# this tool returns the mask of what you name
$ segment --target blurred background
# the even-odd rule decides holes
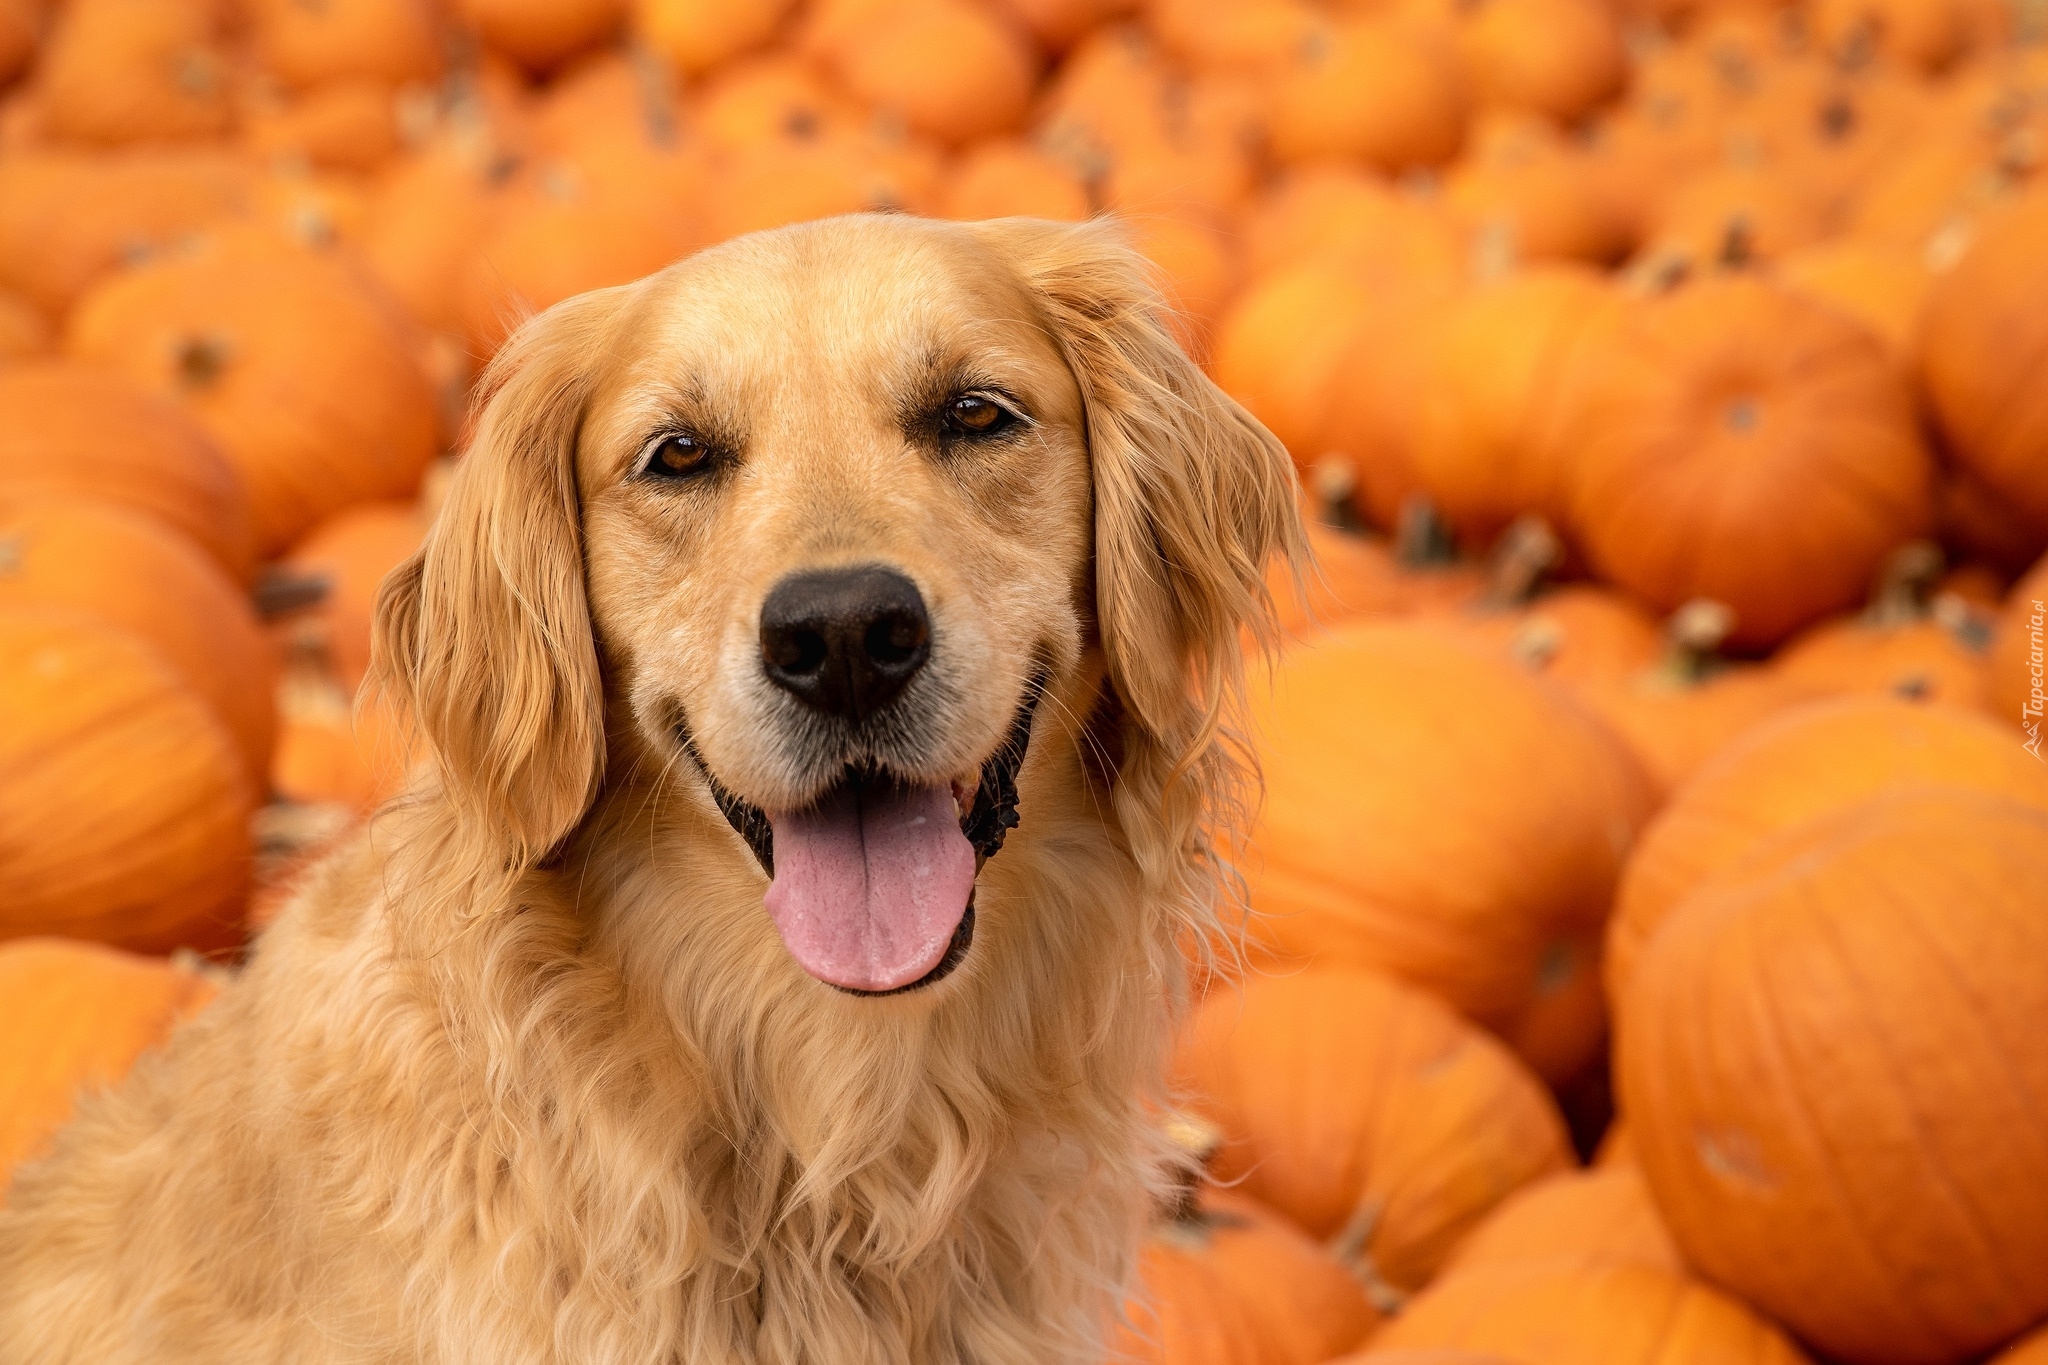
[[[1254,910],[1251,984],[1203,1003],[1175,1067],[1193,1101],[1184,1136],[1234,1188],[1163,1212],[1133,1353],[1174,1364],[1320,1362],[1372,1340],[1375,1359],[1532,1365],[1798,1361],[1938,1365],[1981,1360],[2048,1316],[2048,778],[2039,750],[2048,481],[2048,5],[2041,0],[137,0],[0,0],[0,1174],[218,989],[318,856],[401,788],[410,758],[403,719],[359,696],[378,581],[420,544],[461,447],[476,373],[521,317],[737,234],[846,211],[1117,220],[1156,273],[1180,341],[1294,453],[1320,566],[1304,585],[1272,577],[1288,644],[1254,690],[1268,801],[1242,862]],[[1189,945],[1201,987],[1226,945]],[[2000,1361],[2048,1362],[2039,1337]]]

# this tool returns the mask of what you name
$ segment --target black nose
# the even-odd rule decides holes
[[[761,609],[760,639],[766,675],[777,685],[821,712],[858,721],[892,702],[929,656],[929,619],[918,587],[902,574],[876,565],[851,569],[801,572],[787,577],[772,590]]]

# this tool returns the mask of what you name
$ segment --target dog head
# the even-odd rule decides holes
[[[623,755],[652,755],[726,814],[734,853],[770,874],[764,904],[792,958],[813,976],[848,991],[887,993],[937,980],[966,950],[978,867],[1001,846],[1042,699],[1096,678],[1082,702],[1115,727],[1111,802],[1145,878],[1172,883],[1228,765],[1218,735],[1241,675],[1240,630],[1265,621],[1263,571],[1272,554],[1300,552],[1292,471],[1279,444],[1199,373],[1169,338],[1143,264],[1106,229],[1013,220],[968,226],[862,215],[729,241],[636,284],[573,298],[527,323],[493,363],[474,440],[427,545],[386,586],[379,622],[380,677],[408,706],[431,749],[445,797],[508,868],[539,863],[584,820]]]

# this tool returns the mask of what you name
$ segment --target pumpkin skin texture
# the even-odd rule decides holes
[[[2039,899],[2048,882],[2048,812],[1976,792],[1918,789],[1875,799],[1800,827],[1699,889],[1674,911],[1637,966],[1619,1013],[1617,1075],[1641,1165],[1687,1261],[1831,1355],[1876,1365],[1932,1365],[1975,1356],[2048,1315],[2048,1129],[2048,1051],[2038,1045],[2048,1005],[2048,924]]]
[[[1504,1198],[1527,1183],[1572,1164],[1563,1124],[1547,1094],[1506,1049],[1429,997],[1382,974],[1351,970],[1313,969],[1293,976],[1251,978],[1239,990],[1213,989],[1183,1036],[1173,1072],[1191,1107],[1218,1126],[1225,1138],[1212,1166],[1214,1176],[1273,1208],[1315,1238],[1339,1248],[1360,1279],[1396,1300],[1428,1283],[1456,1243]]]
[[[65,348],[74,358],[115,368],[153,390],[178,399],[208,428],[240,471],[248,491],[259,553],[274,555],[322,517],[353,502],[410,493],[437,448],[438,416],[433,390],[414,356],[413,336],[395,305],[343,262],[249,231],[219,237],[184,256],[143,264],[106,281],[81,302],[70,321]]]
[[[1993,1358],[1988,1365],[2048,1365],[2048,1328],[2027,1336]]]
[[[1285,162],[1358,158],[1382,170],[1395,171],[1445,162],[1456,152],[1463,138],[1469,99],[1455,53],[1435,32],[1395,14],[1377,14],[1338,21],[1315,41],[1303,43],[1275,79],[1271,131],[1274,153]]]
[[[2038,190],[1985,226],[1959,262],[1936,280],[1928,299],[1919,339],[1922,382],[1950,452],[1959,465],[2041,530],[2048,530],[2048,389],[2039,380],[2048,362],[2048,255],[2039,244],[2048,238],[2048,190]]]
[[[0,938],[56,933],[148,951],[230,943],[249,873],[249,821],[256,795],[227,731],[206,705],[143,642],[88,618],[44,608],[0,607],[0,714],[10,719],[0,730]]]
[[[1628,66],[1622,31],[1613,10],[1592,0],[1485,0],[1465,14],[1458,31],[1459,46],[1477,97],[1484,104],[1534,111],[1563,124],[1573,123],[1620,92],[1627,80]]]
[[[1999,720],[2020,725],[2030,740],[2040,734],[2044,711],[2048,711],[2048,659],[2039,651],[2048,650],[2048,558],[2044,558],[2012,589],[1998,619],[1986,661],[1987,705]]]
[[[1726,603],[1736,615],[1729,643],[1739,648],[1769,647],[1817,617],[1859,602],[1885,554],[1923,531],[1931,516],[1932,462],[1918,434],[1911,393],[1878,340],[1827,306],[1747,276],[1727,276],[1680,287],[1667,295],[1641,300],[1600,337],[1572,394],[1566,425],[1577,451],[1568,479],[1572,521],[1590,561],[1602,575],[1667,611],[1698,597]]]
[[[77,1093],[114,1085],[126,1074],[141,1054],[162,1043],[176,1025],[205,1007],[218,991],[208,979],[168,962],[135,956],[94,944],[51,938],[31,938],[0,945],[0,996],[10,1003],[0,1027],[0,1192],[12,1168],[33,1155],[70,1116]]]
[[[511,159],[456,144],[441,144],[392,163],[370,190],[360,248],[366,266],[415,321],[436,331],[452,334],[461,332],[460,283],[462,271],[506,204]]]
[[[1775,837],[1811,820],[1907,785],[1933,783],[1988,793],[2048,811],[2048,770],[2015,742],[2011,731],[1973,712],[1934,704],[1867,696],[1819,701],[1790,710],[1743,737],[1675,795],[1642,837],[1623,875],[1608,933],[1606,964],[1611,999],[1619,1003],[1647,946],[1686,896]]]
[[[1352,1276],[1319,1246],[1248,1197],[1213,1189],[1204,1191],[1196,1218],[1175,1220],[1154,1231],[1140,1255],[1138,1297],[1125,1307],[1127,1321],[1118,1325],[1105,1359],[1155,1365],[1316,1365],[1356,1346],[1380,1321]]]
[[[1359,622],[1289,652],[1254,694],[1251,712],[1267,789],[1246,866],[1258,951],[1281,963],[1377,967],[1433,992],[1467,1016],[1510,1039],[1596,966],[1598,940],[1625,853],[1651,809],[1648,784],[1621,742],[1549,685],[1427,624]],[[1598,1047],[1597,1030],[1563,1052],[1532,1060],[1549,1080],[1570,1078]]]
[[[392,85],[435,77],[441,67],[441,38],[435,22],[436,7],[424,0],[255,0],[246,7],[266,69],[288,85],[301,88],[339,79],[362,78]]]
[[[1063,162],[1021,140],[1000,139],[981,143],[966,151],[946,187],[943,202],[945,216],[963,221],[1012,216],[1029,216],[1081,222],[1090,212],[1087,186]]]
[[[790,9],[789,0],[634,0],[631,13],[633,27],[646,46],[679,72],[693,77],[767,41]]]
[[[417,504],[408,501],[367,504],[347,509],[321,524],[294,548],[286,562],[294,573],[319,576],[327,581],[328,592],[312,611],[329,661],[340,684],[352,696],[369,670],[372,628],[378,593],[385,577],[420,548],[428,523]]]
[[[1483,547],[1514,518],[1532,512],[1556,521],[1562,509],[1565,451],[1559,446],[1557,401],[1581,331],[1608,305],[1609,291],[1599,276],[1589,271],[1554,268],[1524,271],[1473,291],[1451,307],[1436,332],[1420,400],[1422,411],[1412,457],[1413,474],[1464,543]]]
[[[1776,1327],[1735,1300],[1704,1284],[1643,1265],[1580,1266],[1503,1266],[1447,1276],[1411,1303],[1376,1337],[1357,1365],[1380,1361],[1382,1351],[1435,1347],[1495,1352],[1520,1365],[1804,1365],[1807,1359]]]
[[[1863,323],[1901,355],[1910,355],[1923,305],[1934,278],[1922,259],[1907,251],[1851,238],[1837,240],[1788,255],[1780,265],[1780,275],[1789,285],[1832,305]]]
[[[0,604],[53,607],[82,614],[126,631],[155,650],[228,728],[254,783],[267,771],[275,733],[276,652],[246,596],[199,550],[153,520],[128,509],[75,499],[12,496],[0,489]]]
[[[1023,37],[992,13],[963,0],[911,0],[883,6],[852,0],[864,15],[841,43],[829,45],[826,58],[848,91],[877,107],[898,114],[912,130],[952,146],[1013,129],[1021,123],[1038,73],[1038,56]]]
[[[1821,622],[1788,641],[1774,661],[1781,675],[1812,687],[1818,693],[1861,691],[1883,693],[1971,708],[1985,705],[1987,679],[1981,622],[1966,620],[1951,624],[1930,616],[1908,622],[1877,624],[1858,616]]]
[[[1561,1172],[1529,1185],[1509,1197],[1460,1243],[1442,1271],[1445,1276],[1461,1275],[1484,1267],[1568,1264],[1577,1267],[1623,1264],[1642,1265],[1680,1276],[1687,1272],[1638,1167],[1622,1162],[1603,1169]]]
[[[475,30],[487,46],[533,72],[549,72],[617,30],[624,22],[629,0],[456,0],[453,10]]]
[[[254,550],[247,498],[236,471],[201,424],[176,403],[152,393],[119,375],[70,362],[46,361],[0,371],[0,407],[9,417],[0,427],[0,494],[82,496],[136,510],[193,541],[235,581],[247,582],[254,574]]]
[[[227,130],[233,117],[227,56],[216,46],[213,6],[205,0],[75,0],[63,7],[38,64],[37,83],[44,128],[57,139],[100,144],[179,141],[214,136]]]

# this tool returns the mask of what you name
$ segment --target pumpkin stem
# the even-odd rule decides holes
[[[1480,600],[1481,611],[1509,610],[1530,603],[1563,558],[1563,544],[1544,518],[1531,514],[1516,518],[1497,539],[1488,560],[1486,588]]]
[[[1651,671],[1651,677],[1663,686],[1683,688],[1697,685],[1727,666],[1719,651],[1734,628],[1736,618],[1733,609],[1717,601],[1701,598],[1686,602],[1672,614],[1665,625],[1665,653]]]
[[[1407,1294],[1387,1282],[1378,1270],[1368,1249],[1384,1210],[1383,1201],[1368,1193],[1363,1198],[1347,1223],[1327,1244],[1331,1253],[1361,1285],[1374,1308],[1383,1315],[1394,1315],[1406,1304]]]
[[[1718,255],[1719,264],[1726,269],[1743,269],[1753,264],[1755,256],[1753,228],[1746,213],[1737,213],[1730,217],[1725,225]]]
[[[319,604],[326,599],[332,588],[331,576],[325,573],[296,571],[281,564],[266,567],[259,576],[252,593],[257,614],[267,621]]]
[[[1875,628],[1889,628],[1912,624],[1929,617],[1932,593],[1945,567],[1943,552],[1938,545],[1926,540],[1915,540],[1899,547],[1886,557],[1880,569],[1869,601],[1862,615],[1863,624]]]
[[[1159,1212],[1162,1221],[1185,1225],[1202,1225],[1205,1216],[1199,1205],[1199,1195],[1208,1171],[1223,1143],[1222,1131],[1207,1120],[1185,1111],[1173,1111],[1164,1119],[1163,1132],[1177,1159],[1173,1171],[1174,1180]]]
[[[189,390],[209,389],[224,374],[232,357],[232,348],[226,339],[216,334],[201,334],[187,337],[177,344],[173,360],[175,376],[182,387]]]
[[[1394,548],[1397,562],[1404,567],[1414,569],[1447,567],[1457,561],[1455,540],[1450,529],[1430,499],[1421,494],[1410,494],[1401,504],[1394,535]]]
[[[1310,468],[1307,483],[1317,519],[1327,525],[1348,531],[1363,532],[1366,528],[1356,512],[1355,496],[1358,484],[1358,471],[1355,461],[1346,454],[1331,452],[1319,457]]]

